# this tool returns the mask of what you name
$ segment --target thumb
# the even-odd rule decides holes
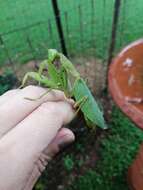
[[[66,146],[67,146],[74,141],[75,137],[71,130],[70,130],[66,128],[62,128],[57,134],[56,136],[48,146],[43,152],[40,157],[40,158],[38,159],[42,161],[36,163],[38,164],[35,166],[31,175],[28,179],[29,179],[26,184],[24,190],[31,190],[43,171],[50,160],[62,149]],[[39,168],[38,170],[36,169]],[[40,173],[39,171],[40,169]]]
[[[61,128],[63,129],[59,130],[58,134],[56,136],[44,151],[44,154],[48,155],[48,157],[52,159],[58,152],[62,150],[70,144],[75,140],[75,137],[73,133],[70,129],[65,128]]]

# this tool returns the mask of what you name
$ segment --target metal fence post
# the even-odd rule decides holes
[[[113,18],[112,27],[111,40],[109,48],[108,59],[108,67],[111,62],[113,55],[113,54],[115,47],[116,39],[117,29],[119,17],[120,10],[121,0],[115,0],[114,9]]]
[[[56,23],[57,28],[60,40],[61,47],[62,51],[65,56],[68,56],[67,48],[66,47],[64,35],[61,21],[60,12],[58,5],[58,4],[57,0],[52,0],[53,9],[55,17]]]

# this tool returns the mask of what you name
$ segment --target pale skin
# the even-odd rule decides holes
[[[48,94],[35,101],[31,101],[24,98],[27,97],[37,98],[46,92],[46,89],[39,87],[33,86],[29,86],[22,89],[18,89],[9,91],[0,97],[0,190],[32,190],[35,183],[45,168],[47,164],[53,157],[56,154],[60,151],[60,147],[62,147],[74,141],[74,134],[68,129],[62,127],[71,121],[75,114],[73,107],[74,101],[65,97],[63,92],[56,90],[51,90]]]

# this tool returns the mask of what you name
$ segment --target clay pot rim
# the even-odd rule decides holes
[[[137,109],[129,103],[125,102],[126,101],[122,98],[120,98],[116,92],[115,88],[115,84],[113,82],[114,78],[114,74],[113,70],[114,66],[118,61],[122,55],[122,54],[126,52],[130,49],[142,43],[143,45],[143,38],[138,40],[137,40],[124,47],[117,55],[117,56],[113,58],[111,63],[109,67],[108,74],[108,88],[114,101],[125,114],[126,115],[137,125],[137,127],[141,128],[143,131],[143,118],[141,112],[137,111]]]

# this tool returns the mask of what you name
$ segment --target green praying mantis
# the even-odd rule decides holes
[[[54,49],[49,49],[48,52],[48,59],[43,61],[40,65],[39,70],[38,72],[30,72],[26,73],[23,79],[22,83],[22,87],[23,87],[28,79],[29,78],[31,78],[35,80],[41,85],[48,88],[49,89],[46,93],[39,97],[40,98],[50,91],[51,89],[55,89],[63,91],[66,97],[70,98],[74,98],[75,102],[75,106],[73,107],[77,107],[77,109],[76,114],[80,109],[83,114],[85,120],[88,127],[95,129],[96,127],[97,126],[103,129],[107,129],[107,126],[104,119],[103,114],[94,98],[86,84],[86,83],[77,71],[73,64],[61,53]],[[47,74],[43,74],[45,69],[47,69]],[[58,66],[55,66],[57,62]]]

